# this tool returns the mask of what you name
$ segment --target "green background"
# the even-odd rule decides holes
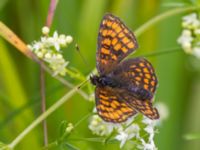
[[[159,81],[159,85],[156,96],[156,102],[162,102],[167,105],[170,113],[168,119],[164,121],[159,128],[159,132],[155,137],[155,142],[159,150],[200,150],[200,139],[188,141],[182,137],[188,133],[196,133],[200,134],[200,66],[200,61],[191,56],[186,55],[182,50],[173,53],[148,57],[155,68]],[[70,62],[70,66],[77,68],[81,72],[86,75],[95,67],[95,58],[98,29],[101,18],[107,12],[111,12],[122,19],[128,27],[134,31],[154,16],[172,8],[164,5],[169,2],[175,2],[171,0],[76,0],[60,0],[57,7],[51,31],[57,30],[60,33],[72,35],[74,39],[74,43],[64,50],[64,56]],[[40,100],[39,93],[40,91],[39,68],[38,64],[27,58],[4,40],[0,37],[0,141],[7,143],[11,142],[14,138],[40,114]],[[0,19],[8,26],[22,39],[27,43],[40,38],[41,30],[45,23],[48,10],[49,1],[25,0],[16,1],[10,0],[0,0]],[[139,47],[134,56],[144,55],[150,52],[161,51],[173,48],[178,46],[176,41],[181,32],[181,15],[177,15],[165,20],[149,29],[138,38]],[[54,141],[58,136],[58,129],[61,121],[66,120],[69,122],[75,123],[79,120],[93,108],[94,104],[85,100],[78,93],[68,101],[47,119],[49,135],[49,142]],[[46,84],[47,106],[50,106],[64,94],[69,90],[48,74],[46,74]],[[43,145],[43,137],[41,124],[35,129],[18,145],[16,149],[26,149],[30,148],[35,150],[40,149]],[[120,143],[104,145],[93,142],[77,141],[69,141],[73,144],[81,149],[93,150],[94,149],[118,149]],[[93,137],[88,128],[88,120],[86,120],[76,129],[75,136],[86,137]],[[76,42],[79,46],[81,52],[90,65],[86,66],[74,47]],[[70,81],[74,83],[79,83],[70,77],[65,77]],[[191,1],[180,1],[177,2],[184,2],[188,3]]]

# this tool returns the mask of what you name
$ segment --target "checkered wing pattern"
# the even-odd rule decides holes
[[[127,93],[125,94],[121,93],[121,96],[124,98],[128,105],[132,107],[133,108],[147,117],[153,120],[155,119],[159,119],[159,114],[157,109],[152,106],[152,102],[148,100],[140,100],[134,97],[136,96],[132,95],[132,93],[127,94]]]
[[[98,115],[105,121],[108,122],[118,123],[126,121],[127,119],[137,113],[134,108],[128,105],[127,104],[125,100],[120,97],[119,92],[115,89],[107,87],[102,88],[98,87],[96,87],[95,95],[96,99],[96,106]]]
[[[152,99],[154,94],[156,90],[157,84],[158,83],[156,75],[154,69],[151,64],[150,62],[143,58],[136,58],[132,59],[126,60],[119,65],[112,73],[112,76],[118,79],[118,80],[122,80],[126,85],[128,89],[128,90],[132,91],[136,98],[143,100],[147,99],[150,100]]]
[[[159,114],[157,109],[153,107],[151,102],[148,100],[143,101],[134,99],[133,101],[133,99],[131,100],[129,99],[130,104],[138,111],[140,112],[147,117],[153,120],[155,119],[159,119]]]
[[[105,74],[110,72],[112,68],[116,67],[117,64],[125,57],[132,52],[138,47],[137,42],[134,35],[119,18],[116,17],[111,14],[106,14],[103,18],[101,23],[100,26],[98,37],[98,46],[96,58],[97,60],[97,69],[100,74]]]

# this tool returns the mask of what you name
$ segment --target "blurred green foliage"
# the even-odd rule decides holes
[[[75,41],[69,48],[64,51],[64,55],[72,67],[76,68],[86,75],[95,67],[95,59],[97,36],[100,21],[103,15],[107,12],[111,12],[122,19],[133,31],[154,16],[169,9],[162,4],[175,1],[171,0],[101,0],[97,1],[91,0],[60,0],[58,4],[51,30],[56,30],[60,33],[72,35]],[[200,133],[200,120],[199,116],[200,112],[200,71],[191,66],[193,57],[187,56],[180,50],[179,52],[162,55],[153,56],[148,58],[154,65],[159,79],[159,85],[156,96],[156,102],[163,102],[168,106],[170,113],[169,118],[162,124],[156,137],[155,142],[159,149],[164,150],[175,150],[179,149],[184,150],[200,150],[200,144],[199,139],[188,141],[183,138],[184,134],[189,133]],[[14,138],[40,114],[39,79],[39,68],[37,64],[28,59],[1,38],[0,41],[0,141],[7,143],[11,142]],[[5,0],[0,0],[0,19],[27,43],[37,40],[41,34],[41,29],[45,23],[48,10],[49,1],[23,0],[19,1]],[[163,21],[150,29],[138,38],[139,48],[135,55],[143,55],[150,52],[159,51],[177,47],[177,38],[180,34],[181,30],[181,15],[177,15]],[[78,94],[73,97],[58,110],[47,119],[49,136],[49,141],[52,142],[58,137],[60,123],[64,120],[75,123],[92,110],[94,104],[85,100]],[[46,84],[47,106],[51,105],[69,90],[48,74],[46,74]],[[35,150],[40,149],[43,145],[43,137],[42,126],[39,126],[29,134],[17,147],[17,149],[26,149],[30,148]],[[102,149],[119,149],[119,143],[103,145],[96,142],[80,141],[70,141],[68,142],[81,149],[93,150]],[[75,137],[92,137],[91,133],[88,129],[88,120],[86,120],[75,130]],[[75,42],[79,45],[81,52],[90,64],[86,67],[81,58],[76,51],[75,46]],[[179,0],[178,2],[190,3],[190,1]],[[68,77],[66,77],[71,82],[77,82]],[[70,149],[74,149],[69,144],[65,144]]]

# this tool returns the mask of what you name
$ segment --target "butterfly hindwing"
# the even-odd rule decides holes
[[[107,87],[101,88],[103,87],[96,87],[95,95],[96,101],[96,106],[98,115],[105,121],[109,122],[118,123],[126,121],[128,118],[136,114],[137,113],[134,109],[133,107],[128,106],[125,100],[121,99],[121,98],[115,89]]]
[[[135,58],[133,59],[129,59],[124,61],[115,68],[111,74],[112,74],[112,76],[123,81],[125,83],[127,83],[127,89],[133,91],[131,92],[135,92],[135,95],[138,95],[138,98],[141,99],[147,99],[151,100],[156,90],[157,84],[157,78],[154,69],[151,64],[150,62],[143,58]]]
[[[117,90],[117,91],[119,94],[122,100],[124,100],[125,103],[130,107],[138,112],[142,113],[144,115],[149,118],[153,120],[159,118],[159,114],[157,110],[157,109],[152,106],[152,101],[148,100],[149,99],[145,100],[142,100],[135,97],[133,93],[129,92],[124,89],[119,89],[121,90]]]
[[[118,63],[129,54],[135,50],[138,46],[136,39],[134,35],[122,21],[118,18],[110,14],[106,14],[103,18],[101,23],[100,26],[98,37],[98,45],[96,58],[97,60],[97,70],[98,70],[100,74],[104,74],[110,72],[112,68],[115,68]]]
[[[147,117],[153,120],[155,119],[159,119],[159,114],[157,109],[153,107],[151,102],[148,100],[139,100],[135,98],[132,95],[128,100],[127,98],[127,103],[128,103],[139,112],[146,116]]]

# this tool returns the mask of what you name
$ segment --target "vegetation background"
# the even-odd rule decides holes
[[[185,134],[192,133],[200,133],[200,120],[199,116],[200,112],[200,67],[193,65],[195,58],[187,55],[180,49],[180,51],[161,55],[155,55],[148,58],[154,66],[158,76],[159,81],[159,85],[156,96],[156,102],[162,102],[166,104],[170,113],[168,119],[164,121],[155,137],[155,142],[159,150],[175,150],[179,149],[184,150],[199,150],[200,146],[199,140],[194,140],[188,141],[183,138]],[[77,68],[81,72],[86,75],[94,68],[96,63],[95,56],[98,30],[101,18],[106,12],[110,12],[118,16],[134,31],[147,21],[156,15],[172,8],[164,4],[175,1],[173,0],[100,0],[96,1],[92,0],[60,0],[57,7],[51,31],[57,30],[60,33],[72,35],[74,39],[74,43],[64,51],[64,56],[70,62],[70,66]],[[27,58],[8,43],[1,38],[0,41],[0,140],[6,143],[10,142],[41,113],[40,109],[40,74],[38,64]],[[45,23],[49,4],[49,0],[38,1],[36,0],[22,0],[18,1],[8,0],[0,0],[0,19],[27,43],[40,38],[41,30]],[[138,38],[139,48],[133,57],[146,54],[152,52],[159,52],[178,47],[177,40],[181,32],[181,14],[171,17],[152,27]],[[68,101],[47,119],[49,138],[50,142],[55,140],[58,135],[60,123],[64,120],[74,123],[78,122],[85,114],[92,110],[94,104],[85,100],[78,93]],[[69,90],[48,74],[46,74],[46,84],[47,106],[51,105]],[[34,150],[40,149],[43,144],[43,135],[42,126],[38,126],[18,145],[16,149],[26,149],[30,148]],[[78,140],[70,142],[81,149],[93,150],[94,149],[119,149],[119,143],[104,145],[97,143]],[[76,130],[76,136],[85,137],[91,137],[92,133],[88,128],[88,120],[85,120]],[[75,49],[75,42],[79,45],[81,52],[87,60],[89,64],[87,67]],[[177,0],[177,2],[192,3],[188,0]],[[77,83],[79,82],[67,77],[70,82]]]

